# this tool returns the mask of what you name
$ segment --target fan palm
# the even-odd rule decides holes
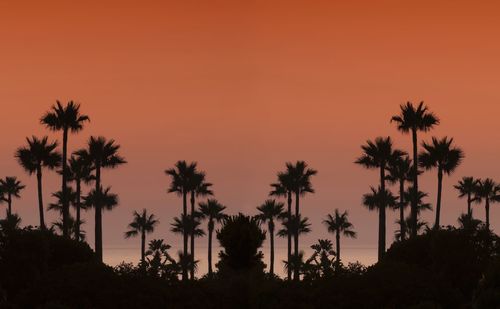
[[[453,187],[459,191],[459,198],[467,197],[467,214],[471,216],[472,216],[472,209],[471,207],[474,200],[473,194],[475,194],[477,190],[478,186],[480,182],[478,179],[474,179],[473,177],[464,177]]]
[[[335,212],[333,216],[329,214],[327,215],[327,219],[322,222],[327,226],[328,232],[335,234],[336,238],[336,245],[337,265],[337,269],[340,265],[340,261],[341,257],[340,252],[340,238],[341,234],[346,237],[356,238],[356,233],[353,229],[353,225],[348,221],[348,215],[347,211],[340,213],[338,209],[335,209]]]
[[[489,178],[484,180],[480,180],[477,190],[476,195],[476,202],[479,203],[485,202],[486,222],[486,228],[489,229],[490,223],[490,215],[489,217],[490,209],[490,203],[500,202],[500,185],[491,179]]]
[[[160,222],[156,219],[154,214],[148,214],[146,209],[143,209],[142,213],[138,213],[137,211],[134,211],[133,216],[133,220],[128,226],[129,230],[125,234],[126,238],[134,237],[140,234],[141,236],[141,263],[145,263],[145,255],[146,249],[145,251],[146,241],[146,234],[153,233],[155,226]]]
[[[270,274],[274,276],[274,255],[275,257],[274,248],[275,221],[275,220],[283,216],[284,204],[277,202],[274,200],[267,200],[260,206],[256,209],[260,212],[257,216],[261,222],[266,223],[267,221],[268,227],[268,231],[270,238]]]
[[[20,198],[20,192],[26,187],[15,177],[7,177],[4,179],[0,179],[0,191],[5,196],[0,199],[0,202],[3,201],[7,203],[7,215],[12,215],[12,198]]]
[[[413,162],[414,162],[412,174],[413,185],[418,192],[418,164],[416,164],[418,161],[418,132],[427,132],[435,126],[439,124],[439,119],[431,112],[428,109],[424,104],[424,102],[420,102],[416,108],[410,101],[405,104],[400,105],[400,114],[392,117],[390,122],[395,122],[399,131],[405,134],[410,133],[412,134],[413,151]],[[411,201],[411,226],[410,224],[411,237],[415,237],[417,234],[416,225],[417,227],[417,212],[416,214],[417,203],[416,199]]]
[[[215,226],[215,224],[223,221],[227,216],[222,212],[227,208],[214,199],[208,199],[207,201],[199,204],[199,211],[203,219],[206,219],[208,222],[208,274],[211,278],[213,272],[212,267],[212,238]]]
[[[108,140],[102,136],[97,137],[91,136],[87,145],[87,149],[83,149],[74,153],[86,162],[90,163],[91,168],[95,170],[95,189],[93,190],[95,197],[93,206],[95,210],[95,249],[98,260],[102,262],[103,247],[102,246],[102,209],[108,206],[100,202],[106,202],[105,195],[99,194],[102,192],[101,175],[101,170],[107,168],[112,169],[126,163],[125,159],[118,154],[120,147],[113,139]]]
[[[199,226],[201,224],[199,219],[200,215],[196,212],[194,216],[181,214],[180,218],[176,217],[175,216],[174,221],[171,225],[171,232],[178,234],[185,235],[194,231],[194,237],[200,237],[206,234],[204,232]],[[197,263],[190,254],[185,255],[181,252],[182,260],[181,258],[183,269],[183,280],[187,280],[187,273],[184,277],[184,269],[191,269],[196,266]]]
[[[406,154],[402,151],[393,149],[393,144],[390,137],[382,138],[384,137],[378,137],[373,141],[368,140],[366,144],[361,146],[363,154],[354,162],[363,166],[368,169],[379,169],[380,179],[380,188],[379,192],[386,192],[385,184],[386,178],[386,169],[390,163],[396,160]],[[385,253],[386,241],[386,207],[390,205],[381,204],[376,207],[378,211],[379,215],[378,255],[379,261]],[[388,199],[381,198],[377,202],[389,202]]]
[[[61,160],[61,155],[55,150],[58,144],[55,140],[53,143],[48,142],[48,137],[44,137],[40,139],[34,136],[31,138],[26,138],[28,146],[18,148],[15,155],[19,163],[29,175],[36,174],[37,178],[38,200],[40,223],[40,228],[45,229],[43,198],[42,181],[42,171],[44,167],[52,170],[60,166]]]
[[[434,226],[435,230],[440,228],[440,217],[442,193],[443,174],[449,175],[455,171],[455,170],[460,164],[464,156],[463,152],[460,148],[452,146],[453,138],[448,139],[446,136],[440,140],[434,137],[432,139],[432,143],[423,142],[422,145],[425,150],[419,154],[419,165],[428,170],[436,167],[438,171],[438,184],[436,208],[436,217]]]
[[[69,201],[64,199],[66,195],[68,175],[67,170],[67,156],[68,134],[71,132],[76,133],[82,130],[85,122],[90,121],[89,116],[80,114],[80,105],[70,101],[64,107],[58,100],[46,114],[41,117],[41,123],[51,130],[54,131],[63,131],[62,156],[62,181],[63,213],[63,234],[65,237],[69,237]]]

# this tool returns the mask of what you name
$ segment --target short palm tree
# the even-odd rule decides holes
[[[348,215],[347,211],[340,213],[338,209],[335,209],[335,212],[333,216],[330,214],[327,215],[327,219],[322,222],[327,226],[328,232],[335,234],[336,238],[336,245],[337,265],[337,269],[340,265],[341,256],[340,253],[340,237],[341,235],[352,238],[356,238],[356,233],[353,229],[353,225],[348,219]]]
[[[431,112],[428,109],[424,104],[424,102],[420,102],[416,108],[410,101],[405,104],[400,105],[400,114],[392,117],[390,122],[395,122],[399,131],[405,134],[410,133],[412,134],[413,151],[413,162],[418,163],[418,132],[428,132],[435,126],[439,124],[439,119]],[[411,201],[411,223],[410,227],[411,237],[415,237],[417,234],[417,215],[416,211],[417,207],[417,202],[416,199]],[[413,185],[418,192],[418,164],[414,164],[412,174]]]
[[[141,238],[141,263],[144,264],[145,262],[145,256],[146,248],[145,250],[146,242],[146,235],[153,232],[156,225],[160,222],[156,218],[154,214],[148,214],[146,209],[143,209],[142,213],[138,213],[137,211],[134,211],[133,216],[133,220],[128,226],[129,230],[125,234],[126,238],[134,237],[140,234]]]
[[[302,235],[311,232],[310,226],[312,225],[309,222],[307,217],[303,218],[300,216],[292,215],[290,221],[287,216],[283,218],[282,223],[283,228],[278,231],[277,235],[284,238],[288,236],[288,234],[295,235]],[[294,253],[290,261],[291,262],[285,261],[285,269],[288,271],[292,271],[294,275],[294,280],[300,280],[300,276],[301,266],[303,262],[303,251],[294,252]]]
[[[290,162],[286,163],[287,174],[289,174],[291,185],[292,191],[295,195],[295,216],[300,219],[300,197],[308,193],[314,193],[311,181],[311,177],[317,174],[317,171],[308,167],[307,163],[303,161],[298,161],[294,164]],[[299,236],[300,234],[298,230],[295,230],[294,239],[294,253],[296,256],[299,252]],[[294,279],[299,280],[300,273],[297,268],[294,273]]]
[[[12,215],[12,198],[20,198],[20,192],[26,187],[15,177],[7,177],[4,179],[0,179],[0,192],[7,196],[5,196],[0,199],[0,203],[2,201],[6,202],[8,207],[7,210],[7,215]]]
[[[27,146],[18,148],[15,155],[19,163],[29,175],[36,174],[37,178],[38,197],[40,224],[41,230],[46,228],[44,217],[43,194],[42,185],[42,171],[44,167],[52,170],[60,166],[61,160],[61,155],[55,150],[58,145],[56,141],[52,143],[48,142],[48,137],[44,137],[40,139],[34,136],[31,139],[27,137]]]
[[[490,223],[490,203],[500,202],[500,185],[491,179],[488,178],[484,180],[480,180],[477,190],[476,195],[476,202],[479,203],[485,202],[486,222],[486,228],[489,229]]]
[[[363,154],[354,162],[363,166],[368,169],[378,169],[380,177],[380,188],[379,192],[388,192],[385,185],[386,179],[386,170],[390,163],[406,154],[402,151],[393,149],[393,144],[390,137],[382,138],[384,137],[378,137],[373,141],[368,140],[366,144],[361,146]],[[374,208],[379,212],[378,256],[379,260],[382,258],[385,253],[386,243],[386,207],[390,205],[381,204]],[[389,202],[389,199],[380,198],[377,202]]]
[[[195,237],[200,237],[206,234],[204,232],[199,226],[201,224],[199,219],[200,215],[196,213],[194,217],[190,215],[184,216],[186,215],[181,214],[180,218],[174,216],[174,221],[171,225],[171,231],[174,233],[184,235],[194,231]],[[187,280],[187,273],[184,277],[184,269],[189,269],[196,268],[197,262],[190,254],[185,255],[181,252],[179,255],[182,268],[183,266],[183,280]]]
[[[54,131],[63,131],[63,141],[62,145],[63,149],[62,154],[62,188],[63,198],[66,196],[68,175],[67,170],[67,156],[68,134],[71,132],[76,133],[82,130],[84,123],[90,120],[88,116],[80,113],[80,105],[70,101],[64,107],[58,100],[46,114],[41,117],[41,123],[51,130]],[[63,219],[63,234],[65,237],[69,237],[69,201],[63,199],[63,209],[62,215]]]
[[[435,168],[437,168],[438,174],[438,184],[436,208],[436,217],[434,226],[435,230],[440,228],[440,216],[441,208],[442,190],[443,174],[451,175],[460,164],[464,156],[463,151],[459,148],[452,145],[453,141],[453,138],[448,139],[447,137],[440,139],[433,137],[431,143],[422,142],[423,149],[425,150],[419,154],[419,165],[428,170]]]
[[[77,222],[70,214],[69,221],[69,228],[70,234],[75,235],[77,228]],[[52,223],[52,225],[51,229],[56,229],[62,234],[63,230],[63,226],[62,219]],[[79,234],[78,237],[79,240],[85,240],[86,235],[85,231],[78,227]],[[81,220],[80,225],[84,223],[85,222]],[[58,207],[60,208],[62,212],[62,206]],[[75,238],[76,240],[76,235]]]
[[[395,208],[397,204],[397,198],[389,191],[380,187],[377,189],[371,187],[371,192],[364,195],[363,198],[363,204],[370,210],[377,210],[380,215],[381,210],[387,207]],[[379,234],[378,255],[379,262],[383,257],[385,253],[385,221],[385,216],[381,219],[379,215]],[[384,222],[380,222],[380,220],[383,220]]]
[[[267,221],[268,227],[268,232],[270,239],[270,274],[274,276],[274,258],[275,254],[274,249],[275,220],[283,216],[284,204],[275,201],[270,199],[265,201],[261,206],[257,207],[257,210],[260,212],[257,217],[259,218],[261,222],[266,223]]]
[[[480,183],[479,179],[475,179],[472,177],[464,177],[453,187],[459,191],[459,198],[467,197],[467,214],[472,217],[472,202],[474,202],[474,196],[472,196],[476,193],[479,183]]]
[[[212,265],[212,238],[216,223],[222,222],[226,217],[223,211],[227,208],[214,199],[208,199],[207,201],[199,204],[199,211],[203,219],[206,219],[208,222],[208,274],[210,278],[213,274]]]
[[[482,225],[482,221],[477,219],[473,218],[472,214],[465,213],[460,215],[457,221],[458,221],[460,229],[465,230],[471,232],[477,231]]]
[[[93,190],[95,197],[93,206],[95,210],[95,249],[98,260],[102,262],[103,247],[102,244],[102,209],[108,206],[100,203],[106,201],[101,193],[105,193],[102,191],[101,176],[101,169],[112,169],[126,163],[125,159],[118,154],[120,147],[113,139],[108,140],[102,136],[97,137],[91,136],[87,144],[87,149],[83,149],[75,152],[75,155],[82,158],[86,162],[90,163],[91,168],[95,171],[95,189]]]

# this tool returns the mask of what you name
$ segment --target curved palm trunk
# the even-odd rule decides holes
[[[415,127],[412,130],[413,154],[413,184],[416,194],[412,195],[411,208],[411,225],[410,229],[412,238],[417,236],[417,215],[418,193],[418,150],[417,131]]]
[[[146,237],[146,233],[144,229],[141,232],[141,262],[143,266],[145,262],[145,251]]]
[[[299,251],[299,233],[298,224],[295,232],[294,243],[294,253],[295,261],[298,261]],[[295,196],[295,200],[296,204],[295,207],[295,211],[296,219],[299,220],[299,216],[300,212],[299,208],[300,198],[300,192],[297,191]],[[298,267],[294,267],[294,280],[298,281],[299,279],[300,281],[300,276]]]
[[[37,171],[37,177],[38,195],[39,209],[40,225],[40,229],[45,230],[46,228],[44,218],[44,209],[43,202],[42,183],[42,171],[41,166],[38,166]]]
[[[274,275],[274,254],[275,256],[274,249],[274,222],[271,220],[270,219],[269,225],[270,243],[270,274],[273,275]]]
[[[336,230],[336,249],[337,257],[336,264],[337,272],[340,268],[341,255],[340,250],[340,231],[338,227]]]
[[[188,252],[188,232],[185,228],[183,231],[183,254],[186,259]],[[187,214],[187,192],[183,192],[183,214],[186,218]],[[187,268],[185,264],[186,263],[182,263],[182,280],[186,280],[188,279],[188,275]]]
[[[102,211],[101,207],[99,194],[101,187],[101,168],[100,164],[96,164],[96,174],[95,191],[97,196],[94,207],[95,207],[95,250],[98,261],[102,263],[103,259],[102,238]]]
[[[487,230],[489,230],[490,224],[490,218],[489,213],[490,207],[489,198],[486,198],[485,206],[486,218],[486,226]]]
[[[401,240],[405,240],[406,238],[406,227],[404,215],[404,202],[405,204],[404,197],[404,179],[400,179],[400,189],[399,187],[400,195],[400,203],[399,207],[400,213],[400,228]]]
[[[194,227],[194,223],[195,217],[194,219],[195,209],[195,194],[193,190],[191,193],[191,200],[190,198],[191,206],[191,220],[193,220],[193,223],[191,224],[190,239],[190,247],[191,261],[190,276],[191,280],[195,280],[194,271],[194,264],[195,256],[194,258],[195,250],[195,242]]]
[[[75,239],[80,242],[80,236],[81,216],[81,180],[77,178],[76,183],[76,218],[75,235]]]
[[[68,130],[66,127],[63,132],[63,142],[62,165],[62,204],[63,226],[63,236],[69,238],[69,203],[67,193],[67,154],[68,134]]]
[[[386,205],[384,204],[385,205],[380,205],[379,210],[379,229],[378,250],[378,261],[381,261],[385,253],[386,245]],[[380,169],[380,175],[381,187],[380,187],[382,192],[385,192],[385,164],[383,164]]]
[[[291,262],[291,261],[292,251],[291,253],[292,243],[292,236],[291,231],[292,230],[288,229],[287,246],[287,261],[289,266]],[[290,223],[292,219],[292,209],[291,211],[292,203],[292,194],[289,190],[287,194],[288,196],[287,200],[288,212],[288,221],[290,225]],[[292,275],[291,268],[287,267],[287,279],[291,281]]]
[[[208,238],[208,272],[210,279],[212,276],[213,271],[212,268],[212,244],[213,226],[213,221],[209,222],[209,226],[208,233],[209,233]]]
[[[437,229],[441,228],[440,227],[440,216],[441,204],[442,186],[443,172],[441,168],[439,166],[438,171],[438,190],[437,195],[436,212],[436,216],[434,228]]]

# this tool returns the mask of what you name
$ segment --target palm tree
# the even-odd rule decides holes
[[[433,136],[431,144],[424,142],[422,144],[424,151],[419,154],[419,165],[427,170],[434,168],[437,168],[438,172],[438,184],[436,208],[436,217],[434,226],[435,230],[440,228],[440,216],[441,204],[442,188],[443,174],[449,175],[455,171],[455,170],[460,164],[464,156],[463,152],[460,148],[452,146],[453,138],[449,138],[445,137],[439,140]]]
[[[416,164],[418,161],[418,139],[417,135],[419,131],[423,132],[427,132],[435,126],[439,124],[439,120],[433,113],[428,111],[428,109],[424,104],[424,102],[420,102],[416,108],[410,101],[405,104],[400,105],[400,114],[392,117],[390,122],[396,122],[398,130],[405,134],[410,133],[412,134],[413,152],[413,163],[414,161],[412,177],[413,185],[418,192],[418,164]],[[415,198],[411,203],[411,218],[412,218],[410,227],[411,229],[411,237],[416,237],[417,233],[416,227],[417,225],[417,212],[416,214],[417,202]]]
[[[371,192],[364,195],[363,198],[363,204],[370,210],[378,210],[380,215],[383,208],[385,214],[385,208],[388,207],[394,208],[397,204],[397,198],[389,191],[380,187],[377,189],[371,187]],[[382,219],[379,215],[379,232],[378,255],[378,262],[382,259],[385,253],[385,215]]]
[[[480,182],[478,179],[474,179],[473,177],[464,177],[453,187],[459,191],[459,198],[467,197],[467,214],[472,217],[472,210],[471,206],[474,199],[473,194],[475,194],[477,189]]]
[[[26,187],[15,177],[7,177],[4,179],[0,179],[0,192],[7,195],[7,197],[1,197],[0,202],[3,201],[7,203],[8,207],[7,211],[7,215],[11,215],[12,213],[12,199],[13,197],[18,198],[20,198],[20,192]]]
[[[133,220],[128,226],[129,230],[125,233],[125,237],[128,238],[137,236],[140,232],[141,236],[141,263],[144,264],[145,262],[145,255],[146,249],[145,251],[146,241],[146,234],[152,233],[155,227],[159,222],[155,217],[155,215],[153,214],[148,215],[146,209],[143,209],[142,213],[139,214],[137,211],[134,211],[133,216]]]
[[[76,186],[74,205],[76,209],[76,219],[75,238],[78,242],[80,239],[80,228],[82,224],[81,215],[82,204],[81,201],[81,187],[82,181],[88,185],[94,178],[92,174],[93,169],[92,168],[91,163],[86,161],[84,157],[78,156],[72,156],[68,162],[68,181],[74,181]]]
[[[174,216],[174,222],[170,225],[172,226],[171,231],[177,234],[186,235],[192,231],[194,231],[195,237],[200,237],[206,234],[199,227],[201,223],[198,219],[201,216],[197,213],[195,213],[195,216],[181,214],[180,218]],[[187,269],[196,268],[197,261],[194,260],[189,254],[185,255],[181,251],[180,255],[179,253],[181,264],[183,268],[183,280],[187,280]]]
[[[392,141],[390,137],[382,138],[384,137],[377,137],[374,142],[369,140],[368,140],[366,145],[361,146],[363,154],[354,162],[363,166],[368,169],[379,169],[380,177],[380,192],[386,192],[385,184],[386,178],[386,169],[389,165],[389,164],[405,154],[403,151],[393,149]],[[378,258],[381,259],[385,253],[386,243],[386,207],[390,205],[382,204],[376,207],[379,213],[379,219]],[[379,199],[379,202],[389,202],[389,200],[383,199]]]
[[[405,240],[407,235],[404,209],[408,204],[406,200],[404,195],[405,189],[405,181],[411,181],[412,160],[407,156],[397,158],[389,163],[387,170],[389,174],[386,179],[392,184],[399,183],[399,196],[400,200],[397,206],[399,210],[400,216],[399,220],[401,240]]]
[[[71,234],[75,235],[77,228],[77,222],[70,214],[69,221],[69,228],[70,234]],[[51,229],[57,229],[62,235],[63,230],[63,226],[62,219],[52,223],[52,225]],[[79,240],[85,240],[85,231],[78,227],[79,234],[77,236]],[[84,223],[85,222],[81,220],[80,225]],[[60,208],[62,212],[62,206],[58,207]]]
[[[475,199],[477,203],[482,203],[483,199],[485,201],[486,223],[486,227],[489,231],[490,222],[489,218],[490,218],[489,214],[490,208],[490,203],[496,202],[500,202],[500,185],[491,179],[488,178],[484,180],[480,180],[477,190],[476,195],[476,199]]]
[[[477,231],[481,226],[482,225],[482,221],[477,219],[474,219],[471,213],[470,214],[466,213],[465,214],[461,214],[457,220],[460,226],[459,228],[463,230],[465,230],[471,232]]]
[[[58,101],[57,101],[46,114],[41,117],[41,123],[51,130],[54,131],[63,131],[62,171],[62,175],[63,211],[63,236],[69,237],[69,224],[68,220],[69,216],[69,202],[65,199],[67,187],[67,179],[68,175],[67,170],[67,153],[68,136],[69,132],[76,133],[82,130],[84,122],[90,121],[89,116],[80,114],[80,105],[76,104],[72,101],[69,101],[65,107]]]
[[[257,207],[257,210],[261,213],[257,217],[264,223],[268,222],[268,231],[270,238],[270,274],[274,276],[274,246],[275,220],[283,216],[284,204],[277,202],[274,200],[269,199],[264,202],[261,206]]]
[[[311,176],[317,175],[317,171],[308,167],[307,163],[303,161],[297,161],[294,165],[290,162],[286,163],[287,172],[290,176],[291,185],[292,191],[295,195],[295,216],[300,219],[300,197],[308,193],[315,193],[310,180]],[[294,253],[296,256],[299,252],[299,233],[296,229],[294,236]],[[294,272],[294,279],[298,281],[300,276],[298,268]]]
[[[95,208],[95,249],[98,260],[102,263],[102,208],[108,206],[100,202],[105,202],[104,195],[98,194],[102,192],[101,177],[101,169],[109,168],[112,169],[126,163],[125,159],[118,154],[120,147],[113,139],[108,140],[101,136],[97,137],[91,136],[88,142],[87,149],[83,149],[75,152],[75,155],[82,157],[84,161],[90,163],[91,168],[95,170],[95,189],[93,190],[94,195],[99,198],[94,199],[95,204],[91,205]]]
[[[19,163],[28,174],[31,175],[36,173],[37,179],[38,197],[40,224],[40,228],[45,229],[43,198],[42,183],[42,172],[43,168],[47,168],[50,170],[57,168],[61,162],[61,155],[56,150],[58,143],[55,141],[49,144],[47,135],[41,139],[34,136],[31,139],[26,137],[27,143],[27,147],[21,147],[17,149],[15,156]]]
[[[336,238],[336,245],[337,265],[337,269],[340,265],[340,236],[341,234],[347,237],[356,238],[356,233],[353,229],[353,225],[349,222],[348,217],[348,213],[349,212],[345,211],[341,214],[338,209],[335,209],[335,212],[333,216],[329,214],[327,215],[327,219],[322,222],[327,226],[328,232],[335,234]]]
[[[48,210],[52,211],[56,211],[60,214],[62,214],[63,210],[63,195],[62,191],[59,191],[52,193],[52,197],[53,197],[57,200],[53,203],[49,203],[48,208]],[[75,199],[76,199],[76,195],[72,188],[68,186],[68,190],[66,192],[67,197],[66,198],[70,203],[74,203]],[[63,223],[61,219],[61,231],[63,231]]]
[[[283,228],[276,233],[280,237],[286,237],[290,234],[295,236],[305,234],[311,231],[310,227],[311,225],[308,221],[307,217],[303,218],[300,216],[292,215],[290,220],[287,216],[283,218],[282,223]],[[293,271],[294,275],[294,280],[299,280],[301,266],[301,262],[303,257],[303,252],[294,252],[294,254],[289,262],[285,260],[285,267],[287,271]]]
[[[199,203],[199,211],[203,219],[208,219],[208,274],[210,278],[213,272],[212,267],[212,238],[215,226],[215,224],[223,221],[227,216],[222,212],[227,208],[214,199],[209,199],[203,203]]]
[[[188,214],[187,209],[187,195],[190,191],[191,180],[196,171],[196,164],[194,163],[187,164],[185,160],[176,162],[175,167],[164,172],[171,177],[171,182],[167,193],[175,193],[182,197],[183,205],[183,210],[182,215],[187,218]],[[188,255],[188,236],[191,231],[184,230],[185,234],[183,236],[183,256],[185,259]],[[187,270],[184,267],[186,263],[183,263],[183,272],[182,276],[183,280],[187,280],[188,276]]]
[[[278,182],[271,184],[272,190],[269,195],[272,196],[282,197],[286,197],[287,201],[287,210],[286,215],[289,221],[291,221],[292,215],[292,196],[293,192],[291,175],[288,170],[284,172],[279,172],[277,176],[278,178]],[[292,235],[290,232],[287,237],[287,261],[290,265],[292,254]],[[287,268],[287,279],[291,281],[292,273],[292,268]]]

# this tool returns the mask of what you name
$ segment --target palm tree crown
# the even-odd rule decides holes
[[[475,199],[476,203],[480,203],[485,202],[486,220],[486,228],[489,229],[490,217],[489,215],[490,211],[490,203],[500,202],[500,185],[493,180],[489,178],[484,180],[480,180],[476,191],[476,195]]]
[[[137,211],[134,211],[133,216],[133,220],[128,226],[129,230],[125,234],[126,238],[134,237],[141,234],[141,262],[144,263],[145,261],[145,254],[146,234],[153,233],[155,226],[160,222],[156,218],[154,214],[148,214],[146,209],[143,209],[142,213],[138,213]]]
[[[12,198],[20,198],[20,192],[26,187],[15,177],[5,177],[5,179],[0,179],[0,202],[6,202],[8,206],[7,212],[8,216],[12,214]]]
[[[475,197],[473,196],[477,191],[478,187],[480,183],[479,179],[475,179],[472,177],[464,177],[460,180],[459,180],[458,184],[454,186],[455,189],[459,191],[459,198],[462,198],[467,197],[467,215],[472,216],[472,211],[471,204],[475,201]]]
[[[257,209],[260,213],[256,216],[260,221],[264,223],[268,222],[268,231],[270,238],[270,251],[271,249],[270,256],[270,274],[273,275],[274,273],[274,241],[275,225],[274,220],[275,220],[284,216],[284,204],[275,201],[270,199],[265,201],[261,206],[257,207]]]

